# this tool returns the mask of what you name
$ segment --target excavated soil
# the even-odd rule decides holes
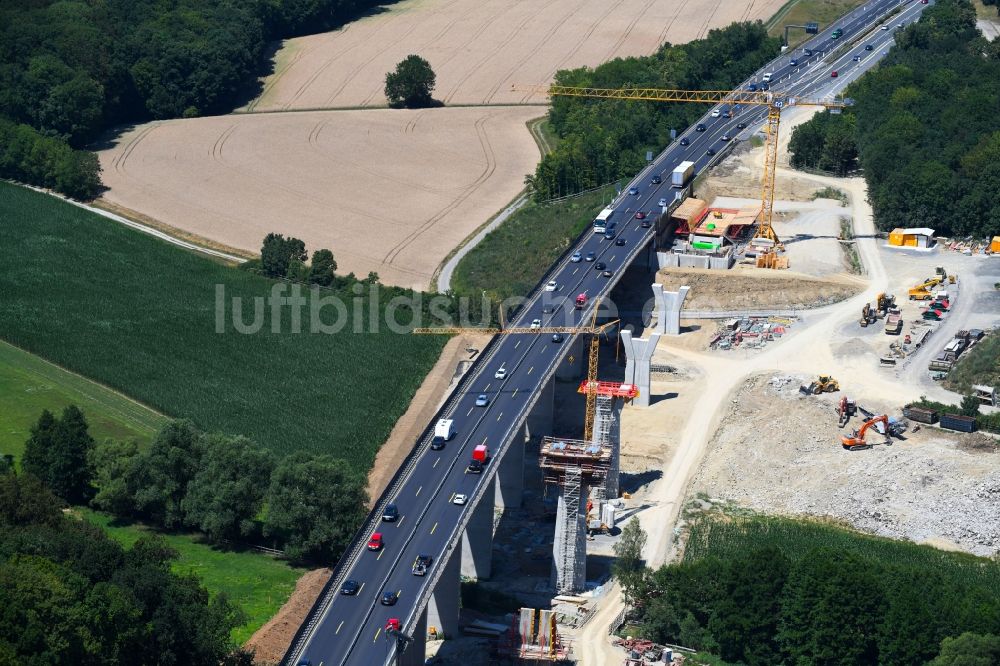
[[[839,437],[861,427],[860,413],[843,429],[838,428],[835,406],[842,393],[805,397],[797,389],[806,377],[766,374],[750,378],[736,394],[710,444],[699,473],[692,482],[689,494],[702,493],[762,512],[832,517],[868,533],[952,548],[988,557],[1000,550],[1000,459],[994,447],[982,445],[985,435],[966,435],[924,426],[917,432],[907,431],[904,441],[894,440],[892,445],[857,451],[843,450]],[[876,413],[899,417],[898,406],[865,401],[861,405]],[[868,440],[880,442],[882,436],[869,434]]]
[[[300,578],[290,598],[280,609],[277,614],[255,633],[243,647],[254,652],[254,663],[259,666],[274,665],[279,663],[290,645],[295,634],[318,597],[331,573],[330,569],[323,568],[309,571]]]
[[[818,279],[789,271],[772,271],[738,266],[728,271],[671,268],[658,271],[657,280],[672,291],[685,284],[691,287],[683,307],[690,310],[791,309],[820,307],[843,300],[862,291],[864,287],[860,282],[846,278]]]

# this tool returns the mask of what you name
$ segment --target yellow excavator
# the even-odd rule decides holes
[[[803,394],[810,395],[839,391],[839,382],[831,376],[824,376],[820,375],[817,379],[807,386],[802,384],[799,389]]]

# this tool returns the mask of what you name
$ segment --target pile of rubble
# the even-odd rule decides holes
[[[742,348],[757,349],[763,348],[769,341],[779,338],[785,334],[788,327],[797,321],[797,317],[782,317],[772,316],[764,317],[749,316],[741,318],[734,318],[722,321],[717,332],[710,341],[710,348],[725,350],[742,347]]]
[[[675,666],[682,666],[685,661],[685,655],[680,653],[679,650],[694,652],[687,648],[682,648],[678,646],[668,646],[660,645],[648,640],[629,637],[615,639],[613,644],[622,647],[626,652],[625,666],[650,666],[654,664],[671,664]]]

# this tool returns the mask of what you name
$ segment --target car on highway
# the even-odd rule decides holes
[[[712,118],[719,118],[721,114],[721,110],[717,108],[712,110],[711,115]]]
[[[661,198],[660,198],[657,204],[657,205],[661,207],[665,207],[667,204],[667,200],[665,197]]]
[[[736,125],[738,130],[742,130],[746,128],[747,127],[746,123],[742,122],[741,122]]]
[[[706,127],[704,124],[700,123],[698,125],[697,123],[695,130],[698,132],[702,132],[706,131]]]
[[[626,239],[620,237],[615,241],[615,245],[620,247],[621,246],[625,246],[626,244]]]
[[[658,175],[654,175],[651,179],[651,184],[656,185],[661,184],[662,182],[662,178]]]
[[[585,259],[587,262],[591,262],[595,260],[596,258],[596,253],[592,251],[586,255]]]
[[[756,92],[758,88],[756,83],[750,83],[747,88],[749,92]]]
[[[577,263],[581,261],[582,259],[582,253],[579,251],[577,251],[571,256],[570,261],[573,263]]]
[[[688,138],[686,137],[682,137],[679,142],[681,146],[689,146],[690,142]]]
[[[380,601],[382,605],[390,606],[395,605],[398,600],[398,592],[387,591],[383,593]]]
[[[722,141],[729,141],[731,137],[727,134],[729,133],[724,133],[720,139]]]
[[[541,327],[541,320],[537,318],[536,318],[532,320],[530,327],[532,329],[537,329]]]
[[[860,62],[862,58],[863,57],[859,54],[853,56],[852,61],[855,62]]]
[[[714,149],[710,148],[706,151],[706,155],[710,156],[714,156],[716,153],[716,151]]]
[[[494,378],[500,380],[504,380],[507,375],[507,370],[505,366],[506,365],[502,365],[495,373]]]
[[[411,569],[411,573],[416,576],[425,576],[427,572],[430,568],[433,562],[433,556],[420,553],[414,562]]]
[[[545,288],[544,288],[546,292],[553,292],[557,290],[558,286],[557,282],[555,280],[551,280],[546,284]]]
[[[897,30],[902,29],[905,27],[904,23],[898,23],[896,27]]]
[[[398,519],[399,515],[399,511],[397,505],[391,503],[387,504],[383,512],[382,521],[387,522],[394,522]]]
[[[803,48],[803,52],[806,57],[810,57],[813,55],[813,51],[809,48],[805,48],[804,50]]]
[[[469,463],[467,467],[467,472],[471,473],[478,474],[482,473],[483,469],[482,463],[478,460],[473,459]]]
[[[386,623],[385,628],[385,632],[394,631],[400,631],[401,623],[399,618],[389,618]]]
[[[613,240],[616,236],[616,232],[612,229],[610,228],[605,232],[604,237],[607,240]]]
[[[354,596],[360,591],[361,587],[357,581],[352,579],[348,579],[341,585],[341,594],[345,596]]]
[[[797,59],[793,58],[789,60],[789,65],[793,67],[797,67],[799,63]]]
[[[467,500],[467,495],[460,493],[456,493],[452,499],[452,503],[460,506],[466,504]]]
[[[375,532],[377,533],[373,533],[367,544],[367,549],[371,551],[376,551],[380,550],[384,546],[384,542],[381,533]]]
[[[643,211],[638,211],[634,214],[635,219],[641,220],[646,218],[646,213]]]
[[[610,278],[613,276],[613,272],[610,270],[607,270],[603,271],[602,276],[605,278]]]
[[[475,402],[475,407],[484,407],[488,406],[489,402],[489,398],[487,394],[479,394]]]
[[[639,194],[639,192],[638,188],[633,186],[629,188],[628,193],[630,195],[635,196]]]
[[[769,83],[767,82],[762,82],[760,86],[760,90],[763,91],[768,91],[769,89]]]
[[[559,343],[563,342],[564,338],[562,334],[558,333],[554,333],[556,334],[553,334],[551,339],[553,343]]]
[[[599,262],[595,264],[595,270],[600,271],[602,271],[606,269],[606,264],[603,262]]]
[[[864,47],[865,51],[873,51],[873,45],[869,44]]]
[[[648,219],[641,221],[641,228],[646,229],[647,229],[651,227],[651,223],[649,219]]]
[[[880,29],[883,31],[887,31],[889,30],[889,26],[885,25],[882,25]]]
[[[831,70],[831,78],[837,78],[838,76],[838,72],[837,70],[833,70],[832,72]]]
[[[545,304],[543,307],[543,314],[551,314],[555,312],[556,308],[557,307],[553,304]]]

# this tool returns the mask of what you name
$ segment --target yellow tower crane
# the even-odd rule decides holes
[[[551,96],[563,96],[665,102],[690,102],[716,104],[724,103],[767,107],[767,119],[765,125],[765,162],[762,180],[761,217],[755,237],[758,243],[768,244],[777,249],[784,249],[772,227],[773,207],[779,123],[782,109],[791,106],[820,106],[836,111],[853,104],[852,99],[828,100],[805,99],[775,91],[753,91],[733,90],[729,91],[707,90],[696,91],[648,88],[626,88],[614,89],[553,85],[546,86],[513,86],[518,91],[545,93]]]
[[[596,323],[599,307],[599,298],[594,305],[593,315],[589,326],[566,327],[517,327],[495,328],[460,327],[434,327],[414,328],[412,332],[416,334],[452,334],[473,333],[495,335],[526,334],[590,334],[587,380],[585,382],[585,389],[580,391],[586,395],[584,439],[588,441],[592,439],[597,397],[601,385],[597,378],[599,350],[599,335],[620,322],[616,320],[599,325]]]

